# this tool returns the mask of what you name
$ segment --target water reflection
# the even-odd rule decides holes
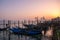
[[[23,35],[17,35],[11,34],[10,36],[10,40],[40,40],[40,39],[41,37],[37,36],[39,37],[34,37]],[[47,31],[45,36],[43,35],[42,35],[42,39],[41,40],[51,40],[52,32],[52,28]],[[0,40],[8,40],[9,38],[8,33],[9,35],[8,31],[6,34],[6,31],[2,32],[4,31],[0,31]],[[44,35],[44,32],[43,33]]]
[[[37,39],[30,36],[18,35],[11,34],[10,36],[10,40],[37,40]],[[6,36],[6,31],[5,31],[3,36],[3,31],[1,31],[0,34],[0,40],[8,40],[9,39],[8,32]]]
[[[46,32],[46,36],[51,37],[53,34],[53,29],[52,28],[48,28],[50,29]]]

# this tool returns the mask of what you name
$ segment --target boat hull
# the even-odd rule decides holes
[[[37,30],[33,30],[21,29],[17,28],[13,28],[9,30],[11,31],[15,34],[17,34],[20,35],[18,34],[23,35],[35,35],[42,34],[41,31]]]

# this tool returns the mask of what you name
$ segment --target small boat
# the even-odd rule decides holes
[[[17,34],[24,34],[25,30],[24,30],[20,28],[11,28],[9,29],[12,33]]]
[[[37,35],[42,34],[42,31],[36,30],[27,30],[26,33],[28,35]]]
[[[38,25],[30,24],[22,24],[26,27],[29,28],[33,28],[37,26]]]
[[[0,28],[0,32],[1,31],[7,30],[7,28]]]
[[[30,30],[18,28],[11,28],[10,31],[11,31],[15,34],[24,35],[35,35],[42,34],[42,31],[38,30]]]

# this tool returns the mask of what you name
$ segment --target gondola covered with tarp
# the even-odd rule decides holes
[[[35,30],[31,29],[29,30],[30,29],[26,29],[16,28],[10,28],[10,31],[15,34],[26,35],[35,35],[42,34],[41,31],[42,30]]]

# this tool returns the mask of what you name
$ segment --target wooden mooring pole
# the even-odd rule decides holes
[[[9,32],[8,36],[8,40],[10,40],[10,36],[11,34],[9,30],[11,26],[11,22],[12,21],[8,20],[8,34]]]
[[[5,38],[4,31],[6,30],[3,30],[3,40],[5,40]],[[3,20],[3,28],[5,28],[5,20]]]
[[[20,21],[18,19],[18,27],[20,27]]]

